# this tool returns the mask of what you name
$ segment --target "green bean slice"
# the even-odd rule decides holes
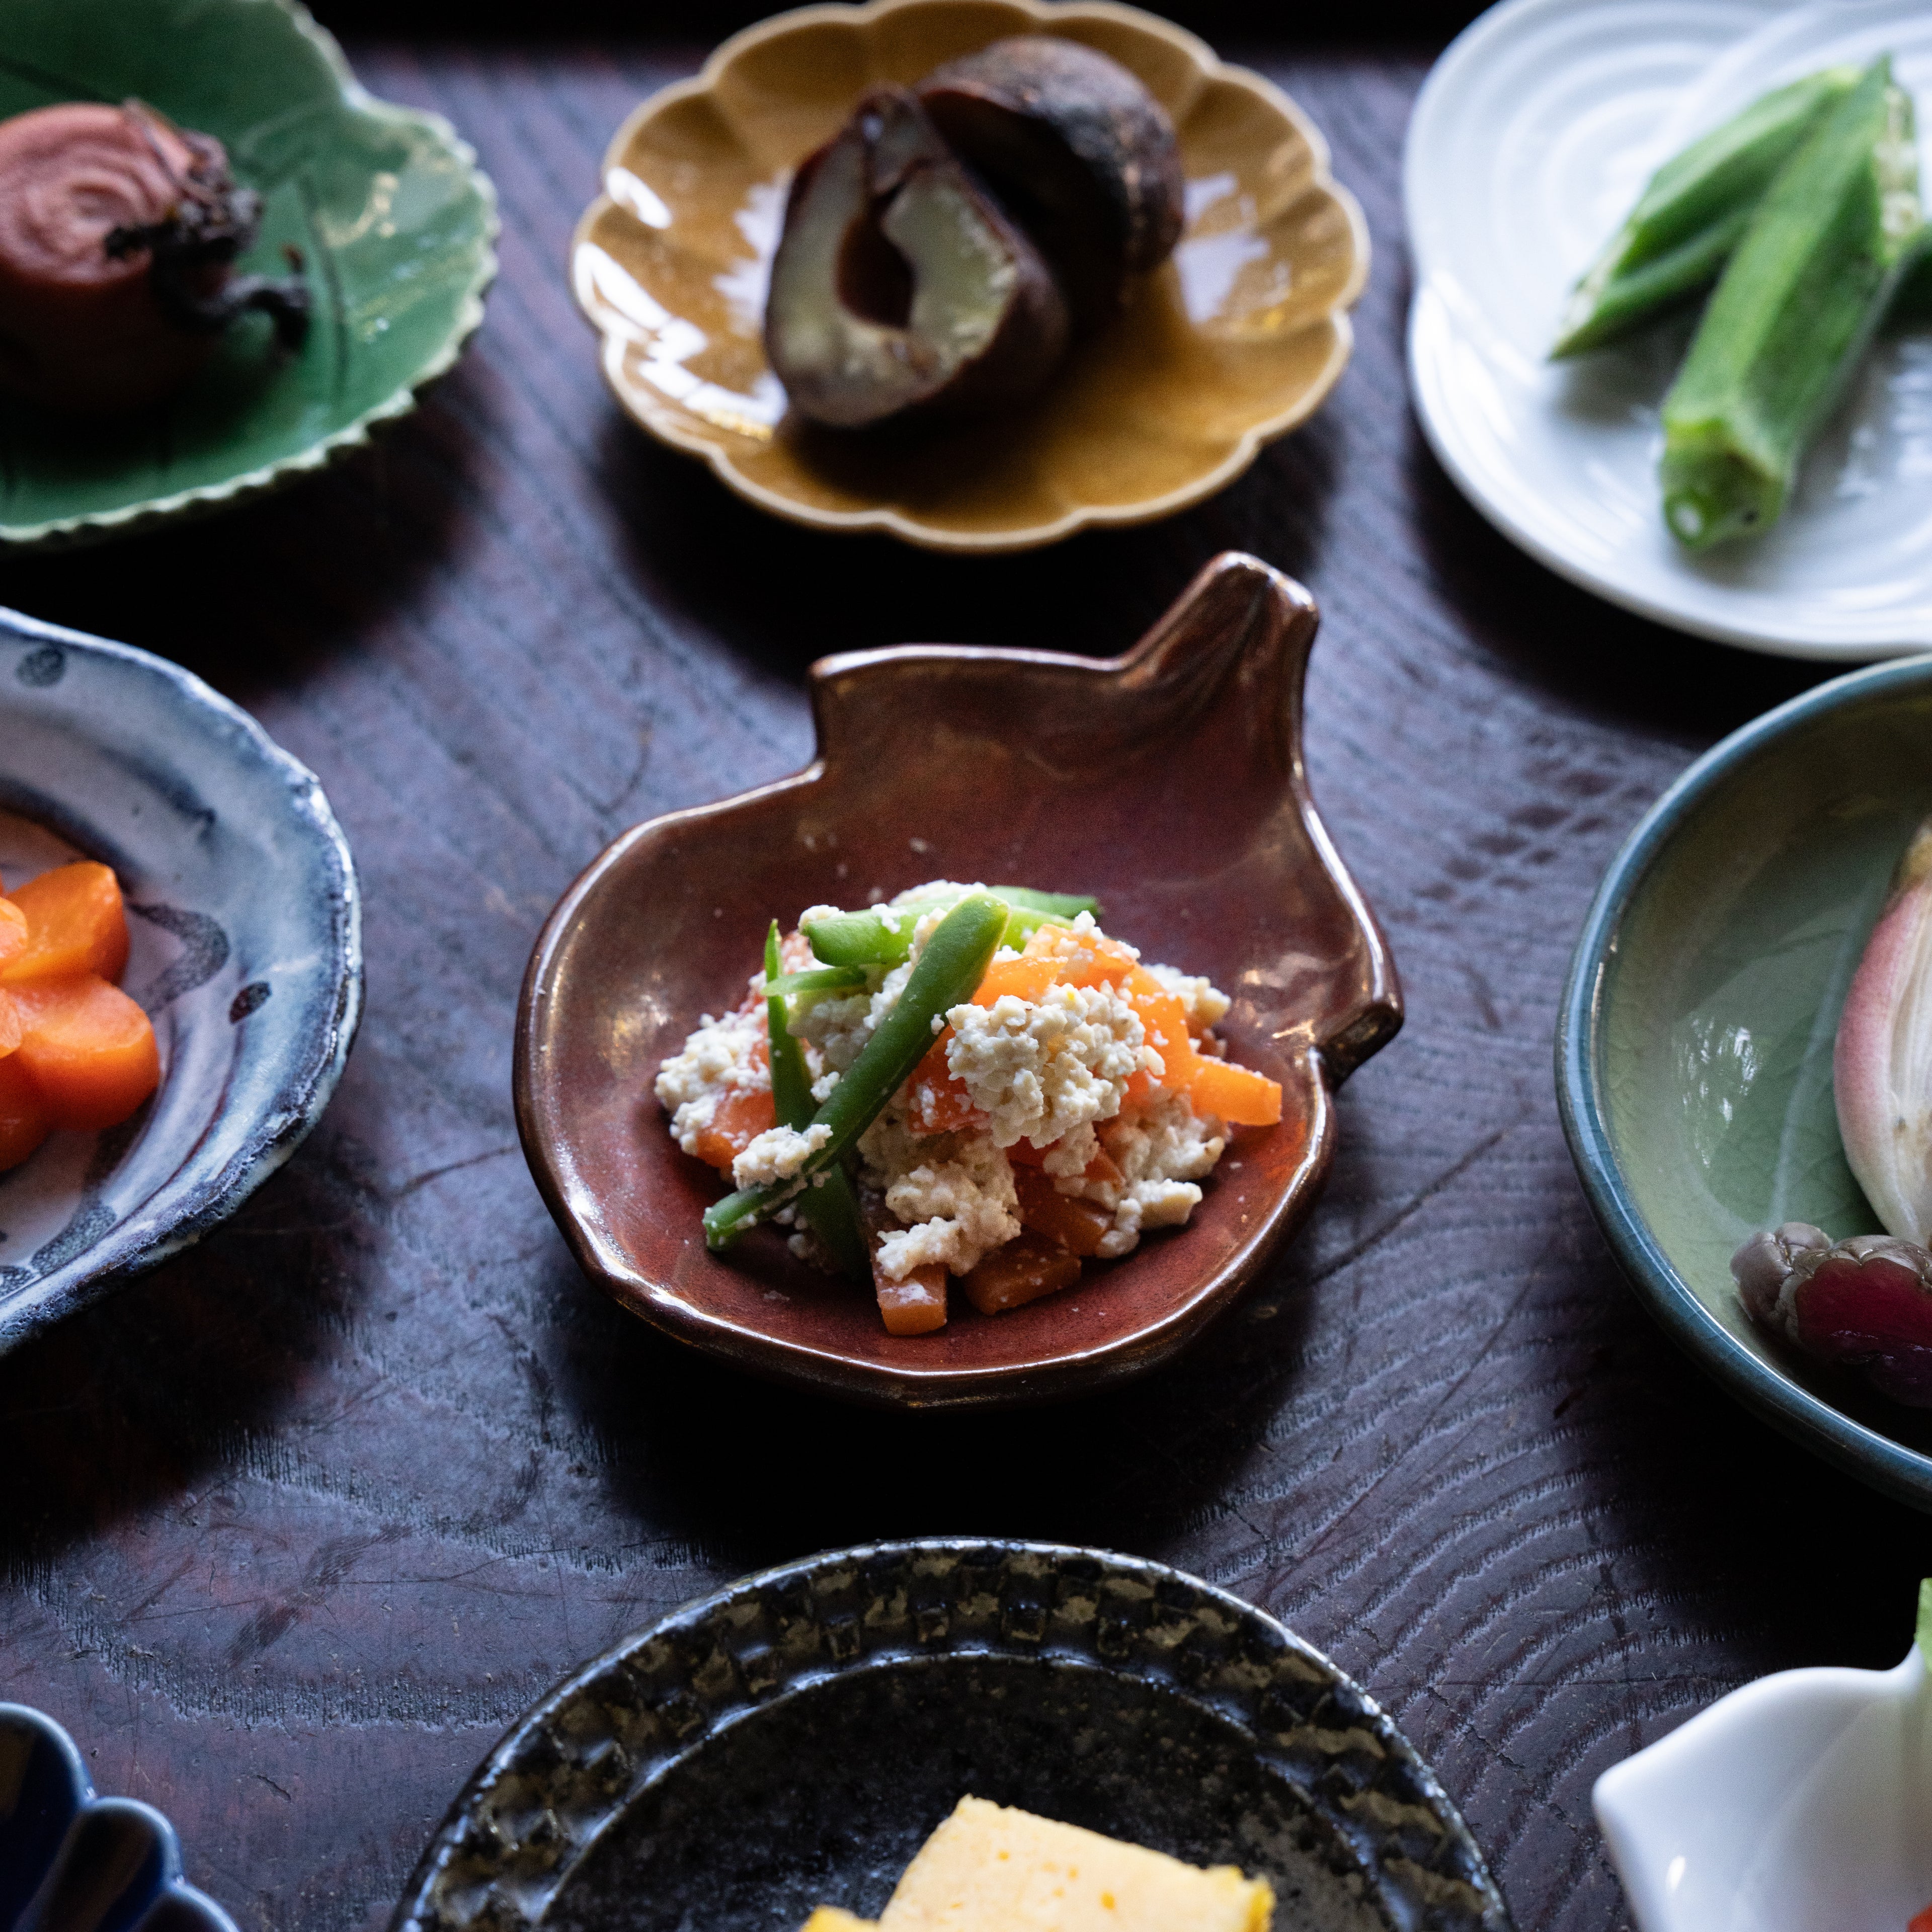
[[[840,913],[806,922],[803,929],[816,956],[829,965],[850,968],[872,965],[894,966],[909,956],[913,933],[920,920],[946,901],[942,895],[915,899],[898,908]],[[1048,893],[1024,887],[998,886],[988,890],[1010,908],[1007,930],[1000,943],[1018,951],[1042,922],[1069,922],[1083,910],[1098,916],[1099,902],[1091,896]]]
[[[738,1191],[715,1204],[704,1216],[707,1244],[720,1250],[775,1209],[814,1187],[817,1175],[840,1163],[929,1049],[947,1010],[969,998],[976,988],[1006,928],[1010,910],[1003,900],[973,892],[951,909],[933,932],[891,1012],[881,1022],[810,1124],[830,1128],[830,1138],[806,1159],[798,1175],[786,1182]]]
[[[802,1046],[790,1030],[785,998],[778,989],[786,976],[781,971],[779,926],[774,920],[767,934],[765,951],[770,1072],[776,1115],[778,1124],[800,1132],[810,1124],[816,1108]],[[869,1251],[849,1178],[842,1166],[829,1168],[822,1184],[805,1190],[797,1208],[844,1273],[856,1280],[870,1280]]]

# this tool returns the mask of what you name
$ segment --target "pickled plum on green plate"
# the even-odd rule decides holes
[[[494,272],[494,195],[467,148],[439,117],[376,101],[358,86],[334,42],[293,0],[10,0],[0,75],[0,119],[64,102],[146,101],[173,123],[218,142],[239,185],[261,197],[260,224],[254,242],[234,264],[236,277],[285,275],[290,248],[300,254],[312,298],[311,323],[298,351],[276,352],[270,316],[247,315],[225,331],[192,379],[172,395],[123,416],[84,424],[14,398],[0,402],[0,543],[93,539],[164,517],[207,512],[298,477],[366,441],[372,425],[408,411],[420,386],[448,367],[482,318],[482,295]]]

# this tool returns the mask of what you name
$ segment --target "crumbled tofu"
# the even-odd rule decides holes
[[[1098,1253],[1113,1258],[1133,1250],[1143,1232],[1155,1227],[1184,1225],[1202,1196],[1196,1182],[1208,1175],[1225,1150],[1226,1138],[1217,1120],[1196,1115],[1184,1096],[1159,1093],[1144,1108],[1136,1108],[1112,1124],[1106,1138],[1106,1150],[1121,1174],[1120,1180],[1055,1178],[1059,1190],[1093,1202],[1114,1215],[1114,1226],[1101,1238]]]
[[[1100,1205],[1113,1220],[1098,1250],[1108,1258],[1130,1252],[1147,1230],[1186,1222],[1227,1142],[1220,1122],[1196,1118],[1184,1096],[1157,1091],[1144,1103],[1126,1097],[1133,1075],[1162,1069],[1138,1012],[1114,986],[1102,980],[1089,986],[1054,986],[1036,1003],[1007,994],[986,1007],[963,1004],[948,1012],[947,1065],[987,1124],[937,1136],[913,1132],[902,1093],[862,1138],[859,1157],[899,1229],[885,1236],[878,1254],[880,1274],[891,1281],[934,1263],[960,1275],[1022,1231],[1008,1148],[1024,1138],[1044,1151],[1041,1166],[1060,1192]],[[856,991],[794,996],[788,1008],[815,1100],[822,1105],[897,1002],[932,934],[959,897],[982,887],[935,880],[872,909],[886,918],[911,921],[908,959]],[[680,1147],[690,1154],[727,1095],[770,1087],[763,1006],[755,998],[738,1011],[703,1022],[659,1072],[656,1086]],[[738,1186],[766,1185],[794,1178],[830,1132],[817,1125],[800,1132],[776,1126],[756,1136],[736,1158],[732,1178]],[[1057,953],[1073,967],[1100,954],[1139,956],[1104,935],[1089,914],[1042,928],[1031,949]],[[1226,1016],[1230,1001],[1205,978],[1158,964],[1146,968],[1181,1003],[1191,1030],[1203,1032]],[[794,1252],[829,1264],[819,1244],[782,1210]],[[808,944],[796,930],[783,943],[784,969],[794,972],[812,963]],[[800,925],[840,910],[821,905],[801,914]],[[1095,1165],[1118,1178],[1088,1180]],[[763,994],[762,974],[748,982],[753,995]]]
[[[1036,952],[1066,962],[1068,967],[1078,969],[1092,964],[1096,953],[1091,941],[1105,937],[1090,914],[1082,911],[1068,924],[1048,924],[1038,928],[1030,944]],[[1108,938],[1108,949],[1138,959],[1138,950],[1120,941]]]
[[[763,1013],[740,1010],[716,1018],[705,1014],[679,1053],[662,1064],[654,1088],[660,1102],[672,1114],[671,1132],[684,1152],[694,1154],[698,1137],[710,1123],[718,1103],[729,1093],[770,1088],[770,1071],[764,1059],[766,1037]]]
[[[1021,1232],[1012,1170],[1004,1152],[983,1132],[915,1136],[896,1103],[874,1123],[860,1144],[868,1181],[882,1190],[887,1208],[903,1226],[903,1232],[886,1234],[875,1258],[879,1270],[888,1280],[902,1280],[915,1268],[938,1263],[955,1274],[965,1274],[988,1252]]]
[[[790,1178],[797,1173],[808,1156],[832,1138],[830,1126],[815,1124],[801,1132],[780,1125],[759,1134],[736,1156],[733,1167],[733,1181],[740,1189],[758,1186]]]
[[[1156,964],[1148,966],[1148,973],[1181,1001],[1190,1031],[1197,1034],[1218,1024],[1230,1009],[1231,1000],[1204,976],[1187,974],[1168,965]]]
[[[1035,1004],[1008,994],[984,1007],[969,1004],[953,1007],[946,1016],[953,1030],[946,1054],[948,1068],[965,1086],[974,1105],[988,1116],[992,1141],[1004,1148],[1024,1137],[1042,1146],[1081,1126],[1118,1114],[1128,1080],[1144,1065],[1144,1029],[1133,1007],[1109,988],[1054,986]]]

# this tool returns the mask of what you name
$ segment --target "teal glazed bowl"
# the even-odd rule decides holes
[[[356,82],[335,43],[294,0],[9,0],[0,13],[0,118],[64,100],[146,100],[183,126],[214,135],[226,147],[237,178],[263,197],[262,231],[238,272],[282,272],[285,244],[304,254],[314,309],[307,340],[292,357],[273,346],[266,317],[252,316],[227,330],[212,360],[180,394],[158,406],[99,423],[57,417],[10,400],[0,405],[0,544],[33,544],[94,540],[179,515],[206,512],[296,479],[367,442],[372,428],[409,411],[419,387],[450,367],[482,317],[482,295],[494,272],[495,196],[470,148],[440,117],[377,101]]]
[[[1819,1225],[1835,1239],[1879,1229],[1840,1148],[1832,1088],[1832,1049],[1845,993],[1907,838],[1932,806],[1932,657],[1858,671],[1814,688],[1738,730],[1698,760],[1648,812],[1609,869],[1582,931],[1562,1006],[1556,1068],[1564,1130],[1592,1210],[1638,1294],[1669,1333],[1748,1407],[1828,1460],[1896,1498],[1932,1511],[1932,1414],[1890,1403],[1850,1372],[1809,1362],[1759,1330],[1743,1312],[1729,1272],[1730,1256],[1751,1232],[1795,1219]]]

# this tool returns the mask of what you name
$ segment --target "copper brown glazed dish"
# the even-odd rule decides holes
[[[1226,1308],[1310,1207],[1334,1150],[1334,1088],[1396,1031],[1402,1009],[1394,968],[1375,920],[1334,853],[1308,793],[1300,748],[1300,692],[1318,614],[1303,588],[1252,557],[1229,553],[1210,564],[1148,635],[1122,658],[1102,661],[1024,651],[924,645],[828,658],[811,674],[819,758],[801,773],[735,798],[646,821],[613,843],[562,898],[538,938],[522,992],[514,1078],[520,1131],[536,1181],[582,1266],[619,1300],[663,1330],[758,1372],[884,1405],[999,1404],[1066,1395],[1136,1375],[1171,1356]],[[658,1067],[724,986],[742,979],[744,934],[776,907],[860,903],[928,878],[1078,879],[1157,956],[1184,959],[1233,996],[1222,1029],[1232,1053],[1285,1088],[1280,1125],[1241,1136],[1186,1228],[1057,1294],[992,1320],[968,1315],[938,1335],[897,1339],[881,1331],[871,1298],[798,1262],[768,1232],[713,1255],[698,1230],[716,1178],[670,1140],[652,1086]]]

